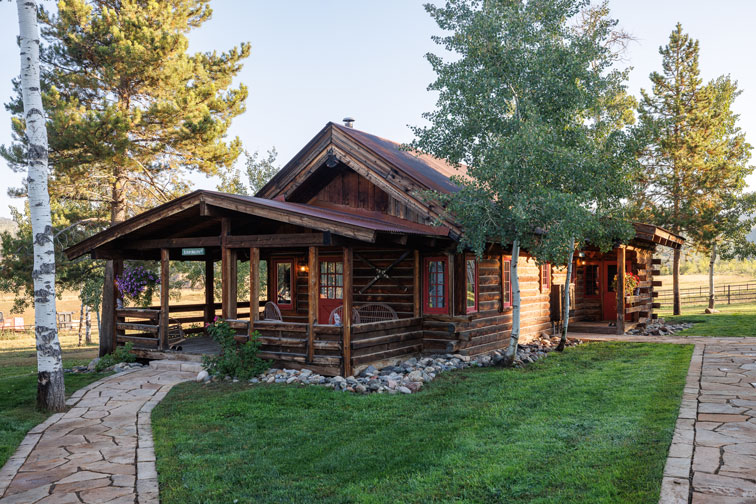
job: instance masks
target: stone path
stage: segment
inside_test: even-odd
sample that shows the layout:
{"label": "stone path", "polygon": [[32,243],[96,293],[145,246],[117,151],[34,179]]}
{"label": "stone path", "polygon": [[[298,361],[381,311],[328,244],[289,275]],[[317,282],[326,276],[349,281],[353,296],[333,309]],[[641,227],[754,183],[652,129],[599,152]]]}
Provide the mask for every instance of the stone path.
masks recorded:
{"label": "stone path", "polygon": [[620,336],[582,335],[572,335],[589,340],[682,343],[696,345],[689,369],[680,410],[664,473],[660,504],[752,504],[756,503],[756,338],[731,338]]}
{"label": "stone path", "polygon": [[150,412],[175,384],[195,378],[200,366],[198,363],[183,363],[175,361],[153,361],[149,367],[125,372],[102,379],[74,393],[66,403],[71,407],[66,413],[55,414],[29,432],[15,453],[0,471],[0,504],[49,504],[90,503],[95,504],[158,503],[158,488],[150,420]]}

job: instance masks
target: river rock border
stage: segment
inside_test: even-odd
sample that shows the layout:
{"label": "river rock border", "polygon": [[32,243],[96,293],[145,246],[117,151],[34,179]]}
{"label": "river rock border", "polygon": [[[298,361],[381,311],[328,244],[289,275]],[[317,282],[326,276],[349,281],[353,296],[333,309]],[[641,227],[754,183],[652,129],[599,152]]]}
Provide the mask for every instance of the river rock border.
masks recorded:
{"label": "river rock border", "polygon": [[[414,357],[404,360],[398,360],[392,365],[384,366],[379,369],[371,365],[364,369],[356,376],[343,377],[339,376],[327,377],[316,373],[308,369],[281,369],[273,368],[248,381],[252,383],[278,383],[322,386],[336,390],[364,394],[372,393],[409,394],[421,390],[424,384],[430,382],[440,373],[470,367],[487,367],[499,364],[504,358],[505,350],[498,350],[493,352],[473,357],[457,354],[448,354]],[[520,367],[545,357],[559,345],[559,337],[541,337],[531,342],[519,346],[514,366]],[[197,381],[203,382],[219,381],[219,377],[211,377],[205,370],[197,375]],[[568,339],[567,346],[577,346],[582,341],[575,339]],[[231,377],[225,377],[226,381],[240,381]]]}

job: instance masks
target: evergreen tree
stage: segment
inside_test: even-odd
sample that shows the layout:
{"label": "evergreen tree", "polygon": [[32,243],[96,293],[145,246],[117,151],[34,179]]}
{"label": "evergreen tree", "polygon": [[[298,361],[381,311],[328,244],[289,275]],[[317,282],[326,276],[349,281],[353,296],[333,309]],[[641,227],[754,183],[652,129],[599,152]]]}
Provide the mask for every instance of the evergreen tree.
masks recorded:
{"label": "evergreen tree", "polygon": [[709,309],[713,310],[715,305],[714,286],[714,269],[718,253],[725,258],[746,258],[754,255],[756,246],[747,240],[747,236],[756,222],[756,193],[745,193],[747,177],[753,173],[754,167],[750,163],[752,146],[746,142],[745,135],[737,124],[739,116],[732,111],[732,105],[741,92],[729,76],[722,76],[707,85],[713,94],[712,114],[713,132],[707,152],[706,189],[693,203],[697,224],[687,232],[697,251],[709,256]]}
{"label": "evergreen tree", "polygon": [[625,128],[627,95],[623,84],[625,73],[612,68],[618,57],[610,42],[617,24],[604,14],[589,16],[594,21],[588,26],[580,20],[591,4],[582,0],[546,0],[532,3],[512,0],[448,0],[443,7],[426,4],[426,9],[448,35],[434,40],[459,57],[448,62],[433,53],[427,56],[438,77],[429,89],[440,92],[436,111],[423,115],[432,125],[415,129],[417,139],[413,146],[456,164],[467,164],[466,176],[454,178],[462,189],[454,195],[433,194],[465,229],[461,245],[481,253],[486,242],[493,239],[512,251],[513,322],[506,362],[511,363],[516,353],[520,323],[520,297],[517,265],[520,247],[535,255],[538,261],[565,264],[576,247],[590,241],[604,250],[610,248],[613,240],[629,238],[632,230],[624,215],[622,200],[630,194],[635,144]]}
{"label": "evergreen tree", "polygon": [[[190,170],[214,175],[219,168],[230,166],[241,151],[239,138],[227,141],[225,136],[232,119],[243,112],[247,91],[243,85],[233,89],[232,83],[249,51],[249,44],[243,44],[228,51],[188,54],[187,33],[203,24],[212,15],[208,0],[171,0],[160,2],[125,0],[115,3],[105,0],[67,0],[59,2],[57,14],[41,11],[43,43],[41,47],[43,97],[47,109],[52,171],[50,191],[53,198],[89,203],[97,214],[103,207],[110,223],[116,223],[141,210],[165,201],[187,190],[183,175]],[[20,96],[6,105],[13,114],[14,144],[0,151],[12,167],[21,168],[24,150],[23,121]],[[106,332],[112,331],[114,299],[103,299],[102,329]],[[104,282],[113,282],[113,262],[107,261]],[[110,351],[110,338],[101,338],[101,354]],[[23,195],[25,187],[15,192]]]}
{"label": "evergreen tree", "polygon": [[[642,158],[646,170],[640,181],[642,189],[635,201],[641,217],[668,228],[675,233],[694,233],[705,223],[699,208],[716,178],[716,164],[711,161],[722,154],[709,152],[713,149],[722,148],[724,144],[717,145],[717,133],[721,119],[721,108],[716,108],[714,87],[702,84],[698,65],[699,43],[689,37],[678,23],[667,44],[659,50],[662,57],[662,72],[653,72],[650,76],[653,85],[650,93],[643,90],[639,109],[641,122],[651,133],[652,140]],[[673,259],[673,314],[680,314],[679,283],[680,250],[675,248]]]}

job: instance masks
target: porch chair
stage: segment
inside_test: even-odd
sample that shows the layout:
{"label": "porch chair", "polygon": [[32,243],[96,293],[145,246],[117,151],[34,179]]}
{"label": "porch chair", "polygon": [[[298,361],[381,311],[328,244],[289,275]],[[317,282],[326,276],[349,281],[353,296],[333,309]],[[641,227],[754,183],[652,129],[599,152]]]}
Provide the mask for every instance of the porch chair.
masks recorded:
{"label": "porch chair", "polygon": [[384,303],[368,303],[358,307],[359,318],[361,323],[367,323],[397,320],[398,316],[394,309]]}
{"label": "porch chair", "polygon": [[[342,323],[343,317],[343,304],[333,310],[330,314],[328,324],[331,325],[335,325],[340,326],[344,324]],[[353,307],[352,310],[352,324],[357,324],[361,323],[360,315],[357,309]]]}
{"label": "porch chair", "polygon": [[271,301],[265,303],[263,315],[263,320],[266,321],[282,322],[282,316],[279,307],[273,302],[269,302]]}

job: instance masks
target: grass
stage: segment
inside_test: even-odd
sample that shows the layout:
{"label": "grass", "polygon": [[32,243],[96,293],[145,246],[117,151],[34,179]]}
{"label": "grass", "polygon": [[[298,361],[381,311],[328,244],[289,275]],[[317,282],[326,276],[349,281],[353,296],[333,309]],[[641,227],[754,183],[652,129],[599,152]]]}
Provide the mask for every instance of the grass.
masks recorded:
{"label": "grass", "polygon": [[[37,380],[36,371],[36,352],[33,334],[5,332],[0,334],[0,467],[11,456],[29,429],[45,420],[49,414],[35,410]],[[81,347],[76,347],[77,337],[76,333],[61,333],[60,338],[63,351],[63,361],[64,367],[87,364],[98,352],[97,344]],[[107,375],[102,373],[89,374],[65,374],[65,383],[67,395],[88,384]]]}
{"label": "grass", "polygon": [[190,382],[176,386],[152,414],[161,503],[247,502],[266,503],[406,503],[444,502],[579,503],[656,503],[667,453],[672,437],[692,347],[678,345],[597,343],[573,348],[523,369],[481,368],[443,374],[418,394],[358,396],[317,387],[218,383],[205,386]]}
{"label": "grass", "polygon": [[752,304],[726,305],[717,305],[716,309],[721,313],[709,314],[704,313],[705,306],[683,306],[681,316],[671,316],[672,309],[660,310],[659,316],[670,322],[692,322],[696,324],[691,328],[677,334],[688,336],[708,336],[733,337],[756,336],[756,303]]}

